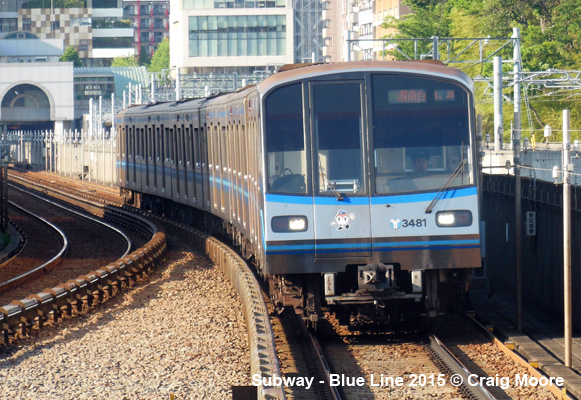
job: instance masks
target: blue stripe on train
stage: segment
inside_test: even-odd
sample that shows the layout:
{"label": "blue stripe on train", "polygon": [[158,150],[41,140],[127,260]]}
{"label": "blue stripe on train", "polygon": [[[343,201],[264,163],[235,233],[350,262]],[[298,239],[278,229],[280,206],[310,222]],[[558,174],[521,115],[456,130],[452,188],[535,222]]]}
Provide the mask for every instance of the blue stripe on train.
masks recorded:
{"label": "blue stripe on train", "polygon": [[[387,196],[371,197],[353,197],[345,196],[342,201],[338,201],[336,197],[314,197],[314,205],[339,205],[343,204],[347,205],[378,205],[423,202],[432,201],[438,192],[427,192],[429,193],[401,194]],[[266,194],[266,202],[311,205],[313,204],[313,197],[290,195]],[[441,199],[447,199],[473,196],[477,194],[477,187],[466,188],[449,190],[444,193]]]}
{"label": "blue stripe on train", "polygon": [[[462,248],[480,248],[480,242],[477,238],[467,240],[444,240],[422,241],[400,242],[391,242],[373,243],[373,250],[375,251],[394,251],[417,250],[444,250]],[[326,253],[341,253],[370,251],[372,247],[370,243],[341,243],[339,244],[323,244],[317,245],[317,252]],[[314,252],[314,244],[300,245],[284,245],[268,246],[267,243],[266,254],[305,254]]]}

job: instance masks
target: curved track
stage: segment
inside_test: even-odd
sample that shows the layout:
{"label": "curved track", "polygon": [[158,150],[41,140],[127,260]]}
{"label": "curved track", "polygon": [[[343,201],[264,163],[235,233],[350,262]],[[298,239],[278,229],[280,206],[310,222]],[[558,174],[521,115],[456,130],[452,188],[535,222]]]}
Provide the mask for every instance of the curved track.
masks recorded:
{"label": "curved track", "polygon": [[[26,233],[30,238],[20,254],[6,263],[4,269],[18,272],[0,285],[0,292],[5,293],[0,298],[0,305],[4,305],[8,299],[20,298],[28,293],[34,293],[59,284],[79,275],[126,256],[131,248],[131,240],[122,232],[112,225],[53,201],[26,190],[11,185],[9,193],[11,201],[34,211],[36,221],[42,220],[51,226],[53,231],[50,236],[54,237],[54,232],[59,232],[59,242],[67,245],[53,249],[56,245],[40,232]],[[28,282],[28,286],[17,292],[6,293],[24,284]],[[47,261],[47,252],[51,260]]]}
{"label": "curved track", "polygon": [[[185,240],[195,243],[201,251],[206,252],[210,257],[222,270],[231,281],[242,299],[243,312],[246,317],[250,351],[250,363],[252,375],[269,376],[276,375],[278,370],[278,363],[274,346],[274,339],[266,309],[258,283],[250,270],[243,260],[233,251],[219,241],[183,225],[164,220],[164,224],[169,226],[169,229]],[[120,268],[114,271],[109,266],[100,269],[91,274],[79,278],[74,281],[80,282],[82,279],[90,281],[94,278],[108,278],[101,275],[114,274],[120,276],[125,276],[127,268],[121,273]],[[284,396],[279,388],[263,385],[257,388],[260,398],[283,399]],[[82,292],[86,294],[99,287],[100,293],[113,287],[115,283],[109,283],[93,285],[93,289],[88,290],[84,287]],[[120,210],[110,207],[103,207],[103,214],[106,218],[110,213],[115,213]],[[67,296],[79,299],[78,294],[72,293]],[[158,258],[158,253],[148,252]],[[131,217],[127,216],[128,224]],[[127,256],[122,262],[126,262]],[[27,305],[21,304],[21,308]]]}
{"label": "curved track", "polygon": [[[68,247],[68,241],[66,236],[57,226],[10,201],[9,215],[11,216],[11,222],[19,228],[20,241],[19,245],[20,249],[14,256],[0,266],[0,293],[8,291],[56,267],[61,260]],[[27,235],[33,238],[33,243],[27,243]],[[36,266],[30,260],[39,260],[40,265]],[[46,263],[41,261],[47,259]]]}
{"label": "curved track", "polygon": [[[24,337],[33,326],[42,327],[47,319],[58,320],[62,314],[69,315],[101,301],[129,285],[156,265],[163,258],[166,246],[164,234],[159,232],[156,226],[144,218],[127,211],[115,208],[101,207],[100,213],[105,219],[114,220],[115,224],[136,231],[139,236],[149,236],[149,242],[129,255],[133,243],[121,230],[99,219],[77,211],[78,205],[61,205],[62,201],[46,200],[40,202],[41,196],[12,189],[10,194],[12,200],[35,210],[54,225],[58,225],[67,239],[69,246],[65,254],[56,259],[61,262],[57,269],[52,262],[51,269],[42,266],[45,260],[26,259],[31,268],[27,271],[19,271],[19,277],[11,277],[10,290],[0,296],[0,327],[5,345],[19,331]],[[29,246],[40,248],[39,254],[46,254],[46,248],[35,237],[35,242],[29,241]]]}

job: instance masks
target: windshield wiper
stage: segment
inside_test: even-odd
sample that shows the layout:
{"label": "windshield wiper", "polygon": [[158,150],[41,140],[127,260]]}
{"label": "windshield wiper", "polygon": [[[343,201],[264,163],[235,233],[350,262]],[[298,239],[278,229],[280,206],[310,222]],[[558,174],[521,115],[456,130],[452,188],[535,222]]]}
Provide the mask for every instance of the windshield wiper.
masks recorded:
{"label": "windshield wiper", "polygon": [[322,166],[320,154],[319,154],[318,158],[319,164],[319,174],[322,179],[323,179],[325,191],[330,190],[336,197],[338,201],[343,201],[344,199],[343,195],[337,191],[335,185],[328,180],[325,172]]}
{"label": "windshield wiper", "polygon": [[327,180],[326,183],[327,188],[335,195],[338,201],[343,201],[344,199],[343,195],[337,191],[337,190],[334,183],[331,183],[331,182]]}
{"label": "windshield wiper", "polygon": [[424,212],[428,214],[431,213],[436,204],[443,196],[446,190],[451,187],[452,183],[463,171],[466,164],[466,162],[463,158],[456,168],[442,187],[428,206]]}

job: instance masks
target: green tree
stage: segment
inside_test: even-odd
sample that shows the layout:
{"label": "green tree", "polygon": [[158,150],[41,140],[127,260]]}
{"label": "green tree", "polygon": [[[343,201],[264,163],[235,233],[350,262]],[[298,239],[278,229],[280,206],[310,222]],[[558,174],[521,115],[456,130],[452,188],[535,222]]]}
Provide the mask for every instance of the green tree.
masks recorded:
{"label": "green tree", "polygon": [[82,63],[80,59],[79,54],[76,48],[72,47],[67,47],[64,52],[63,54],[59,59],[59,61],[66,62],[73,62],[73,66],[76,67],[82,67]]}
{"label": "green tree", "polygon": [[131,56],[127,56],[123,57],[115,57],[112,62],[111,65],[113,67],[137,67],[138,65],[136,58],[137,57]]}
{"label": "green tree", "polygon": [[149,68],[150,71],[160,72],[164,69],[168,69],[170,62],[170,51],[169,40],[168,38],[164,38],[157,48],[152,57],[151,62]]}
{"label": "green tree", "polygon": [[577,0],[563,0],[555,10],[555,14],[552,20],[553,23],[549,30],[552,40],[560,44],[560,52],[567,61],[567,64],[576,69],[581,69],[581,3]]}
{"label": "green tree", "polygon": [[148,69],[151,61],[151,58],[148,53],[149,52],[143,51],[139,54],[138,59],[138,64],[141,66],[146,66]]}
{"label": "green tree", "polygon": [[[399,19],[392,17],[387,17],[383,25],[384,28],[390,28],[395,29],[396,33],[391,37],[396,39],[415,38],[429,38],[433,36],[445,37],[450,35],[450,25],[448,3],[445,1],[409,1],[408,4],[413,12],[404,16]],[[400,42],[397,47],[406,54],[413,56],[416,50],[421,54],[425,54],[432,49],[432,41],[427,41],[420,43],[417,49],[414,49],[414,43],[410,42]],[[397,59],[406,59],[399,51],[393,51],[389,53]]]}

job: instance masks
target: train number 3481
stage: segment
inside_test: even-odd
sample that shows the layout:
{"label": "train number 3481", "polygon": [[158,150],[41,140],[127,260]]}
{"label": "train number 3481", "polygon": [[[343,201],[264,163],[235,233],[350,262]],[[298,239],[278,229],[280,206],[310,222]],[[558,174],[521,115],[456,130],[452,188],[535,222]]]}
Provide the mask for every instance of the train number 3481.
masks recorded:
{"label": "train number 3481", "polygon": [[403,218],[401,227],[403,228],[426,227],[427,223],[426,219],[404,219]]}
{"label": "train number 3481", "polygon": [[425,219],[421,219],[417,218],[419,219],[404,219],[402,220],[398,219],[394,219],[390,220],[390,223],[393,229],[396,230],[402,228],[419,228],[426,227],[427,225],[427,220]]}

